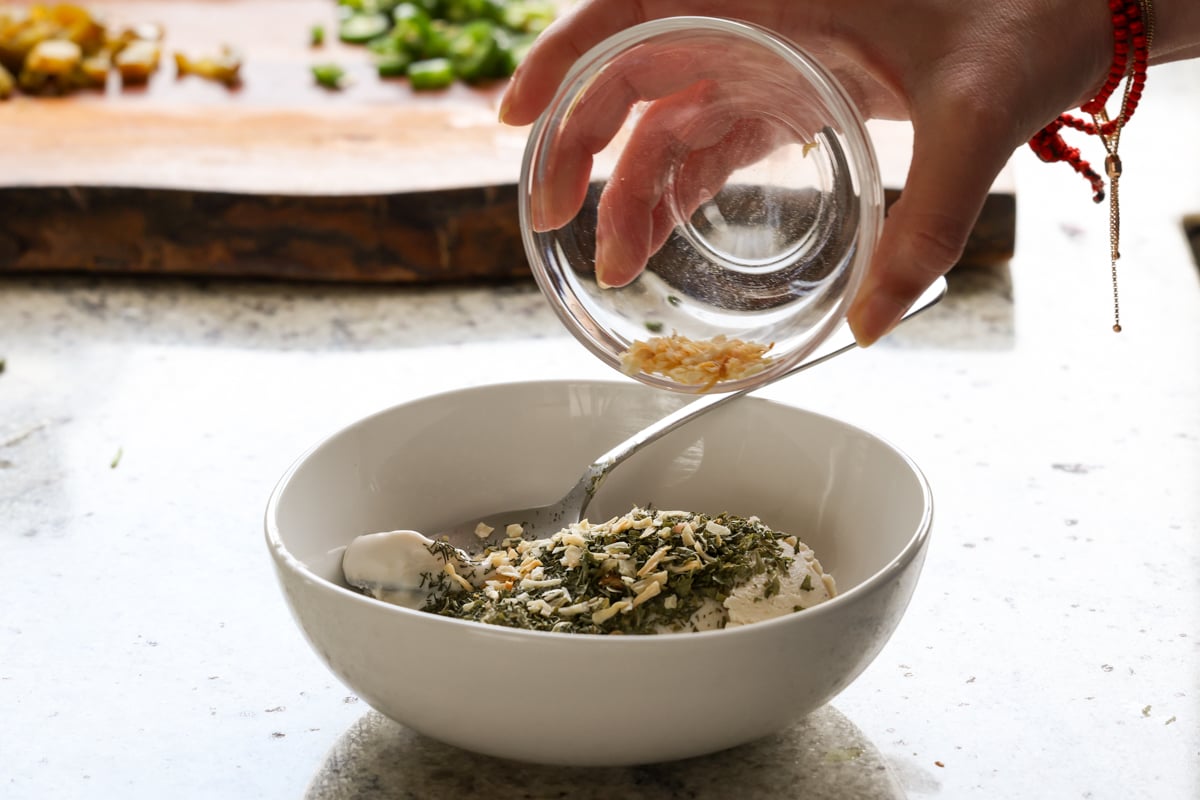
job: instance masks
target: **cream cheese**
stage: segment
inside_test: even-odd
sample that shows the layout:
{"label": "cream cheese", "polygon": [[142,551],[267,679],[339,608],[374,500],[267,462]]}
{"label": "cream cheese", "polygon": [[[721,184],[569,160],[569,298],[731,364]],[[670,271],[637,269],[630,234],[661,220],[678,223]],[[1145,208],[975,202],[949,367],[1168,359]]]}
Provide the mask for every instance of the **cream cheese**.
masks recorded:
{"label": "cream cheese", "polygon": [[[426,603],[432,590],[431,577],[444,571],[446,561],[430,548],[434,542],[418,532],[410,530],[397,530],[357,536],[347,547],[342,559],[343,576],[349,585],[379,600],[416,609]],[[461,560],[469,561],[464,553]]]}

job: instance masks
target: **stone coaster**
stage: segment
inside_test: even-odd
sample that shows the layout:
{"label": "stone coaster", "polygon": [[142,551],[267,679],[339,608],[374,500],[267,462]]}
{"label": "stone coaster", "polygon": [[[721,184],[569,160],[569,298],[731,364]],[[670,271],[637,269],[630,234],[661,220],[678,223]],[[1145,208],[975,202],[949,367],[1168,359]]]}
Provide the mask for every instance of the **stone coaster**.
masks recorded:
{"label": "stone coaster", "polygon": [[[903,800],[905,793],[874,745],[841,713],[827,705],[783,733],[713,755],[669,763],[617,768],[578,768],[531,765],[474,754],[424,737],[373,711],[364,716],[337,741],[308,787],[305,800],[412,800],[479,797],[494,798],[597,800],[703,800],[801,798],[805,800]],[[508,735],[509,726],[497,726],[498,735]]]}

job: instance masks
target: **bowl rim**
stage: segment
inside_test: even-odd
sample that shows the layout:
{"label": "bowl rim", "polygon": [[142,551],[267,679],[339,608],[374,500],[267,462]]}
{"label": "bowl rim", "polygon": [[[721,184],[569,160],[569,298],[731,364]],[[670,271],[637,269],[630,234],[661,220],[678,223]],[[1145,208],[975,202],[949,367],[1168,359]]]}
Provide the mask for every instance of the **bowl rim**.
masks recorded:
{"label": "bowl rim", "polygon": [[803,611],[736,627],[707,631],[685,631],[646,635],[619,636],[579,633],[568,634],[513,628],[442,616],[381,601],[339,585],[319,575],[285,546],[277,520],[280,499],[295,474],[317,450],[336,439],[379,418],[416,404],[483,391],[544,387],[585,386],[595,388],[645,391],[646,387],[636,382],[592,379],[543,379],[502,381],[450,389],[409,399],[364,416],[322,437],[296,457],[273,487],[264,511],[264,536],[268,550],[277,567],[310,581],[326,592],[354,603],[365,603],[381,613],[391,613],[417,621],[467,626],[472,630],[484,628],[489,635],[521,640],[531,637],[549,642],[579,641],[582,646],[595,646],[595,642],[616,640],[626,647],[646,647],[648,642],[694,640],[698,638],[747,636],[779,626],[832,613],[894,582],[925,549],[931,537],[934,507],[932,490],[925,474],[910,456],[890,440],[860,426],[832,416],[773,399],[751,396],[739,398],[740,403],[749,402],[786,408],[868,436],[894,452],[913,473],[921,493],[922,513],[915,530],[899,551],[882,567],[852,587],[817,605]]}

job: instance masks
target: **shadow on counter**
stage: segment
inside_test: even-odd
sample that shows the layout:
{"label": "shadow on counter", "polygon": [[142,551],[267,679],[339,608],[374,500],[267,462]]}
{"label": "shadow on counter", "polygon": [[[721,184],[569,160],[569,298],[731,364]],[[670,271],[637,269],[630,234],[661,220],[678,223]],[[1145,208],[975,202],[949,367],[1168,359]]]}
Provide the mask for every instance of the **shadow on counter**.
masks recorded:
{"label": "shadow on counter", "polygon": [[[336,742],[307,789],[305,800],[392,800],[427,797],[517,797],[535,800],[570,797],[574,800],[666,800],[676,798],[699,800],[802,798],[806,800],[844,800],[851,798],[902,800],[907,796],[876,747],[841,713],[827,705],[782,734],[710,756],[663,764],[609,768],[576,768],[529,765],[470,753],[417,734],[373,711],[361,718]],[[496,725],[497,735],[519,735],[519,724]]]}
{"label": "shadow on counter", "polygon": [[[373,286],[207,279],[108,277],[69,275],[16,276],[0,274],[0,318],[11,313],[27,335],[55,338],[66,328],[79,340],[115,343],[127,341],[168,346],[232,347],[253,350],[312,351],[361,351],[515,339],[565,337],[569,336],[532,280],[483,285],[405,286]],[[999,350],[1014,346],[1012,279],[1007,262],[980,265],[963,263],[948,273],[949,292],[934,313],[922,315],[888,337],[879,346],[910,349]]]}
{"label": "shadow on counter", "polygon": [[1011,271],[1008,262],[980,264],[966,262],[954,267],[947,275],[948,291],[941,303],[929,313],[920,315],[896,330],[879,343],[880,347],[900,349],[930,349],[986,351],[1008,350],[1015,346],[1014,296]]}

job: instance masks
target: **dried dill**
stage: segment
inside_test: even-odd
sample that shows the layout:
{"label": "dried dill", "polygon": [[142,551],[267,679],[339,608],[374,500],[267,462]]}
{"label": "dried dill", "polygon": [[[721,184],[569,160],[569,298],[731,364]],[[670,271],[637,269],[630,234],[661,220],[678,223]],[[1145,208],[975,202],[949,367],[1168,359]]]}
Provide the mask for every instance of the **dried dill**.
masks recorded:
{"label": "dried dill", "polygon": [[[738,586],[765,574],[764,596],[771,598],[781,591],[780,576],[787,573],[793,561],[782,547],[786,537],[752,518],[635,508],[630,513],[595,526],[584,522],[541,540],[506,539],[501,545],[486,549],[478,561],[477,589],[436,592],[423,609],[441,615],[509,627],[570,633],[633,634],[696,629],[698,618],[711,613],[724,614],[721,604]],[[429,550],[450,565],[458,553],[446,543],[434,543]],[[446,575],[430,576],[446,589]]]}

